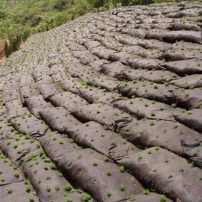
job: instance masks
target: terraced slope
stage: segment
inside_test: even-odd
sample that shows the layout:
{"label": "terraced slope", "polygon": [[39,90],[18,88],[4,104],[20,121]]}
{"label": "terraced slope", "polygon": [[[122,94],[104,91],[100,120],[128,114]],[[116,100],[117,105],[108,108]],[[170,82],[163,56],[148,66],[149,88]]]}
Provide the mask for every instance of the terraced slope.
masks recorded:
{"label": "terraced slope", "polygon": [[52,202],[88,201],[109,202],[133,201],[144,202],[169,202],[173,201],[182,202],[202,202],[202,196],[202,94],[202,19],[202,2],[187,3],[174,3],[144,6],[139,6],[120,8],[103,13],[85,15],[69,23],[47,32],[38,34],[30,38],[22,49],[10,57],[0,68],[0,100],[1,104],[0,115],[0,202]]}

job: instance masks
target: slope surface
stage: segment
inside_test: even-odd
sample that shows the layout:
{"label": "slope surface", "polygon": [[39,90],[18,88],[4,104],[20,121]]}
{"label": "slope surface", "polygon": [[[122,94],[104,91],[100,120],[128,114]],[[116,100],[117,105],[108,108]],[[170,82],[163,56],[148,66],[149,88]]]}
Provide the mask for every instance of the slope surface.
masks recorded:
{"label": "slope surface", "polygon": [[0,65],[0,100],[1,104],[0,115],[0,192],[1,202],[8,202],[39,201],[44,202],[57,201],[85,201],[114,202],[123,201],[154,202],[161,201],[202,202],[202,133],[202,23],[201,19],[202,11],[202,2],[186,2],[177,4],[172,3],[119,8],[103,13],[85,15],[69,23],[49,31],[35,35],[28,39],[24,47],[13,55]]}

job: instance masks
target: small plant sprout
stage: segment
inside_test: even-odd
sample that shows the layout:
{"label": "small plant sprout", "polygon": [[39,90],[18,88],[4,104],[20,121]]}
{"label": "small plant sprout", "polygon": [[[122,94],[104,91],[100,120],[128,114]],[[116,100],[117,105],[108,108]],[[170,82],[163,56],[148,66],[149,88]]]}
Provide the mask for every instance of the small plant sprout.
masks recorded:
{"label": "small plant sprout", "polygon": [[22,150],[18,150],[17,153],[17,154],[21,154],[22,152]]}
{"label": "small plant sprout", "polygon": [[28,194],[31,190],[30,186],[27,185],[25,188],[26,192],[28,192]]}
{"label": "small plant sprout", "polygon": [[112,174],[111,170],[108,169],[106,172],[107,176],[111,176]]}
{"label": "small plant sprout", "polygon": [[187,113],[187,115],[192,115],[194,113],[190,110],[188,110]]}
{"label": "small plant sprout", "polygon": [[67,183],[64,188],[64,190],[68,192],[72,190],[72,186],[68,183]]}
{"label": "small plant sprout", "polygon": [[155,124],[155,122],[154,121],[150,121],[150,126],[154,126]]}
{"label": "small plant sprout", "polygon": [[57,185],[54,187],[56,191],[59,191],[60,189],[59,185]]}
{"label": "small plant sprout", "polygon": [[41,179],[37,179],[37,184],[40,184],[41,183]]}
{"label": "small plant sprout", "polygon": [[49,169],[47,165],[45,165],[44,168],[44,170],[48,170]]}
{"label": "small plant sprout", "polygon": [[60,139],[59,144],[63,144],[65,143],[61,140]]}
{"label": "small plant sprout", "polygon": [[166,196],[164,195],[160,195],[159,200],[161,202],[166,202]]}
{"label": "small plant sprout", "polygon": [[115,145],[115,141],[113,139],[110,143],[112,146]]}
{"label": "small plant sprout", "polygon": [[93,164],[93,166],[97,166],[98,164],[98,163],[94,161]]}
{"label": "small plant sprout", "polygon": [[169,179],[173,178],[173,174],[169,174],[168,177]]}
{"label": "small plant sprout", "polygon": [[158,87],[156,83],[154,83],[153,86],[154,89],[158,89]]}
{"label": "small plant sprout", "polygon": [[17,178],[19,178],[20,174],[19,176],[19,173],[15,173],[14,176]]}
{"label": "small plant sprout", "polygon": [[57,168],[55,164],[53,163],[51,163],[50,168],[53,170],[57,170]]}
{"label": "small plant sprout", "polygon": [[148,150],[148,154],[152,154],[152,151],[150,150]]}
{"label": "small plant sprout", "polygon": [[10,188],[8,188],[7,191],[8,194],[10,194],[14,191]]}
{"label": "small plant sprout", "polygon": [[142,159],[142,155],[140,154],[138,154],[137,157],[139,161]]}
{"label": "small plant sprout", "polygon": [[171,107],[172,106],[174,108],[176,108],[177,104],[176,103],[172,103]]}
{"label": "small plant sprout", "polygon": [[172,74],[173,79],[174,78],[177,78],[177,75],[176,74]]}
{"label": "small plant sprout", "polygon": [[142,193],[144,195],[148,195],[150,191],[148,189],[144,189]]}
{"label": "small plant sprout", "polygon": [[119,188],[121,191],[125,191],[125,185],[123,184],[122,183],[119,187]]}
{"label": "small plant sprout", "polygon": [[107,197],[110,197],[111,196],[111,192],[109,191],[106,192]]}
{"label": "small plant sprout", "polygon": [[194,85],[190,85],[189,88],[190,89],[194,89]]}
{"label": "small plant sprout", "polygon": [[87,202],[92,198],[90,194],[84,192],[83,195],[83,201],[86,202]]}
{"label": "small plant sprout", "polygon": [[130,201],[135,201],[136,199],[134,195],[131,195],[130,197]]}
{"label": "small plant sprout", "polygon": [[51,192],[51,188],[48,186],[46,186],[46,190],[47,192]]}
{"label": "small plant sprout", "polygon": [[103,157],[103,161],[108,162],[109,161],[109,157],[105,156]]}
{"label": "small plant sprout", "polygon": [[71,137],[69,140],[69,143],[74,143],[74,141]]}
{"label": "small plant sprout", "polygon": [[47,176],[46,179],[49,180],[51,179],[51,176]]}
{"label": "small plant sprout", "polygon": [[124,166],[119,166],[119,171],[123,173],[125,171]]}
{"label": "small plant sprout", "polygon": [[109,126],[108,125],[104,125],[103,127],[105,130],[109,130]]}
{"label": "small plant sprout", "polygon": [[29,198],[29,202],[34,202],[35,201],[33,196],[30,196]]}
{"label": "small plant sprout", "polygon": [[184,172],[184,168],[182,167],[180,167],[179,170],[179,172]]}
{"label": "small plant sprout", "polygon": [[130,131],[130,127],[128,125],[125,129],[126,132],[129,132]]}
{"label": "small plant sprout", "polygon": [[72,202],[72,199],[70,198],[66,198],[66,202]]}

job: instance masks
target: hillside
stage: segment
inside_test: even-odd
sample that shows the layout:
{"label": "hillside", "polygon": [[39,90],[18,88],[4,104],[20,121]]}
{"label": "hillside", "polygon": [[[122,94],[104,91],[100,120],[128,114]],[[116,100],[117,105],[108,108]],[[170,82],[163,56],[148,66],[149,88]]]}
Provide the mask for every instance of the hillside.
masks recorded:
{"label": "hillside", "polygon": [[[78,17],[86,13],[101,11],[113,8],[119,6],[123,5],[124,6],[141,3],[150,3],[158,0],[118,0],[69,0],[70,1],[62,0],[10,0],[0,0],[0,60],[3,56],[3,52],[7,58],[11,53],[17,51],[22,41],[24,41],[31,35],[35,33],[46,31],[54,27],[58,26]],[[6,50],[2,51],[3,47]],[[7,42],[7,44],[4,43]]]}
{"label": "hillside", "polygon": [[20,50],[11,55],[6,61],[0,64],[0,139],[0,202],[77,202],[81,201],[114,202],[129,201],[144,202],[202,202],[202,196],[202,90],[202,3],[198,2],[169,3],[121,7],[104,12],[87,14],[59,27],[31,36]]}

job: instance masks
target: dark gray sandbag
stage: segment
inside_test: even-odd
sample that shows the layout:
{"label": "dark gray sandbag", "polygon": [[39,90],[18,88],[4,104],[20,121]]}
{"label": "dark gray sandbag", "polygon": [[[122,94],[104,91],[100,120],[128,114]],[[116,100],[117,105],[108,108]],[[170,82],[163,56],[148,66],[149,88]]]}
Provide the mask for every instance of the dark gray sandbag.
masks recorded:
{"label": "dark gray sandbag", "polygon": [[[169,44],[165,42],[160,41],[155,39],[151,39],[149,40],[143,40],[138,43],[138,45],[146,49],[157,49],[162,51],[169,50],[167,49],[171,48],[171,44]],[[143,59],[144,61],[144,58]]]}
{"label": "dark gray sandbag", "polygon": [[164,71],[160,70],[150,71],[142,69],[130,69],[132,68],[124,70],[122,72],[116,75],[116,77],[129,80],[137,80],[139,79],[146,80],[158,83],[163,83],[167,81],[170,81],[177,77],[178,78],[179,78],[178,76],[173,74],[172,72],[163,70]]}
{"label": "dark gray sandbag", "polygon": [[52,130],[56,130],[62,133],[64,133],[66,128],[73,128],[78,125],[81,124],[78,120],[71,115],[70,114],[65,108],[61,107],[51,107],[43,109],[39,112],[42,118],[46,123]]}
{"label": "dark gray sandbag", "polygon": [[111,54],[109,57],[109,60],[115,62],[115,61],[119,61],[125,65],[128,65],[129,64],[128,60],[131,58],[138,57],[136,54],[136,56],[133,54],[126,52],[122,51],[120,52]]}
{"label": "dark gray sandbag", "polygon": [[89,148],[93,149],[104,155],[109,157],[113,160],[115,161],[118,159],[122,158],[126,158],[130,154],[136,154],[139,150],[135,146],[124,139],[117,133],[115,133],[109,130],[104,129],[104,127],[100,124],[92,121],[84,124],[72,130],[67,130],[67,132],[68,136],[72,138],[77,144],[83,146],[81,147]]}
{"label": "dark gray sandbag", "polygon": [[56,64],[60,64],[62,59],[61,60],[61,55],[59,53],[55,52],[50,52],[52,53],[48,53],[47,56],[47,61],[48,67],[50,67]]}
{"label": "dark gray sandbag", "polygon": [[162,52],[160,50],[154,49],[151,50],[143,48],[140,46],[126,46],[122,48],[122,51],[133,55],[133,57],[141,57],[151,59],[160,59],[162,56]]}
{"label": "dark gray sandbag", "polygon": [[84,106],[88,104],[86,101],[87,100],[82,99],[79,95],[74,94],[70,92],[63,92],[65,93],[58,94],[52,97],[51,97],[50,101],[54,106],[59,107],[63,107],[69,111],[70,112],[72,111],[79,106]]}
{"label": "dark gray sandbag", "polygon": [[29,83],[31,84],[26,84],[22,86],[19,90],[22,103],[24,104],[26,98],[32,97],[32,96],[36,95],[40,95],[40,93],[38,89],[36,84],[34,83]]}
{"label": "dark gray sandbag", "polygon": [[180,108],[174,108],[169,105],[159,102],[148,100],[150,99],[140,98],[134,98],[136,99],[119,100],[114,102],[113,105],[114,106],[127,112],[133,115],[139,119],[147,118],[151,119],[162,120],[175,120],[175,116],[179,114],[181,112]]}
{"label": "dark gray sandbag", "polygon": [[116,90],[116,89],[121,82],[117,79],[106,75],[102,75],[102,74],[96,78],[94,78],[88,82],[88,84],[103,88],[107,89],[108,91],[112,91]]}
{"label": "dark gray sandbag", "polygon": [[176,85],[183,88],[187,88],[185,89],[189,88],[202,87],[202,75],[200,74],[192,74],[194,75],[186,76],[181,78],[175,79],[177,80],[170,81],[170,84]]}
{"label": "dark gray sandbag", "polygon": [[33,76],[36,82],[43,80],[44,75],[50,75],[51,74],[50,69],[47,65],[41,65],[36,67],[35,67],[34,71]]}
{"label": "dark gray sandbag", "polygon": [[23,85],[25,85],[29,84],[34,83],[34,80],[32,76],[30,75],[23,75],[25,76],[21,76],[19,81],[19,85],[20,89]]}
{"label": "dark gray sandbag", "polygon": [[99,72],[113,77],[120,78],[121,78],[121,75],[124,70],[128,70],[128,72],[131,68],[122,64],[122,63],[118,61],[119,62],[114,62],[106,64],[101,65]]}
{"label": "dark gray sandbag", "polygon": [[[53,163],[51,161],[47,162],[40,157],[36,157],[35,159],[30,162],[25,163],[23,167],[23,171],[25,174],[30,180],[41,202],[53,201],[54,202],[58,201],[61,202],[65,201],[67,197],[65,197],[68,192],[65,189],[65,185],[70,183],[60,174],[59,176],[59,173],[57,169]],[[75,198],[72,198],[72,200],[74,199],[76,200],[81,199],[82,196],[80,194],[76,194],[76,197],[73,195]],[[70,192],[68,195],[71,198],[71,194]],[[51,166],[54,166],[54,169],[51,169]],[[59,186],[59,189],[54,188]],[[40,179],[40,184],[39,182]]]}
{"label": "dark gray sandbag", "polygon": [[109,49],[108,49],[104,47],[98,47],[94,48],[93,50],[91,50],[93,54],[100,58],[101,59],[109,60],[110,55],[116,53],[116,51]]}
{"label": "dark gray sandbag", "polygon": [[22,133],[29,135],[33,137],[42,136],[44,135],[48,128],[46,124],[41,120],[38,119],[34,116],[30,114],[28,115],[24,115],[20,117],[14,118],[13,117],[10,121],[15,129]]}
{"label": "dark gray sandbag", "polygon": [[192,89],[178,90],[172,91],[172,92],[176,99],[176,103],[184,108],[189,109],[195,109],[199,108],[202,104],[202,89],[198,88],[193,88],[195,89],[190,88]]}
{"label": "dark gray sandbag", "polygon": [[128,60],[129,66],[130,64],[133,68],[138,69],[142,69],[151,70],[156,69],[154,70],[159,70],[163,69],[163,62],[159,60],[155,59],[147,59],[141,58],[143,59],[137,58],[131,58]]}
{"label": "dark gray sandbag", "polygon": [[36,192],[33,189],[33,188],[30,183],[26,186],[31,190],[28,192],[26,192],[26,188],[23,181],[20,182],[17,182],[13,183],[3,186],[1,186],[0,196],[1,198],[1,202],[16,201],[16,199],[20,201],[21,202],[26,202],[32,199],[35,202],[39,202],[38,196],[32,193]]}
{"label": "dark gray sandbag", "polygon": [[44,74],[43,74],[40,79],[41,80],[38,80],[37,84],[43,84],[41,83],[45,84],[49,84],[53,83],[53,81],[51,77],[51,76]]}
{"label": "dark gray sandbag", "polygon": [[[83,189],[91,194],[97,200],[101,202],[121,201],[128,198],[133,194],[140,194],[143,188],[139,182],[131,175],[125,172],[120,172],[119,167],[115,164],[109,161],[107,162],[103,160],[103,155],[100,154],[90,149],[83,149],[83,150],[67,153],[61,156],[61,158],[57,162],[58,167],[70,178],[72,182],[76,184]],[[124,189],[120,188],[121,184]],[[106,173],[110,172],[110,174]],[[108,181],[108,183],[105,182]]]}
{"label": "dark gray sandbag", "polygon": [[53,96],[54,95],[59,94],[57,93],[61,93],[64,91],[59,87],[55,85],[57,84],[40,84],[38,85],[39,91],[40,91],[42,95],[45,100],[47,99],[47,100]]}
{"label": "dark gray sandbag", "polygon": [[3,104],[4,104],[9,101],[20,99],[20,97],[18,89],[14,88],[4,88],[3,92],[2,93],[2,100]]}
{"label": "dark gray sandbag", "polygon": [[140,152],[135,156],[131,156],[131,157],[120,160],[119,163],[123,163],[125,167],[132,171],[132,172],[140,181],[144,181],[145,184],[159,192],[163,193],[175,201],[179,200],[185,202],[200,202],[202,197],[201,188],[201,181],[199,178],[201,171],[198,167],[191,167],[187,160],[181,157],[180,157],[173,153],[161,148],[157,147],[153,147]]}
{"label": "dark gray sandbag", "polygon": [[[0,185],[1,187],[0,192],[1,202],[16,201],[16,199],[22,202],[27,202],[31,197],[35,202],[39,202],[38,196],[37,196],[33,194],[35,191],[29,181],[24,178],[24,176],[21,170],[22,169],[19,169],[17,165],[13,163],[1,153],[0,152],[1,160],[0,158],[1,172],[1,180]],[[26,186],[25,184],[25,180],[26,180]]]}
{"label": "dark gray sandbag", "polygon": [[52,106],[51,103],[47,102],[44,100],[42,95],[37,95],[33,96],[29,98],[28,97],[25,101],[26,105],[29,110],[35,117],[39,119],[41,118],[39,112],[42,108],[43,109],[47,107],[51,107]]}
{"label": "dark gray sandbag", "polygon": [[179,23],[174,23],[170,24],[170,25],[169,29],[172,30],[176,30],[174,31],[181,30],[186,30],[197,31],[201,31],[201,27],[195,24],[187,23],[181,23],[177,22]]}
{"label": "dark gray sandbag", "polygon": [[146,34],[145,30],[141,29],[129,29],[125,28],[127,29],[122,29],[121,32],[125,34],[127,34],[133,37],[141,39],[144,39]]}
{"label": "dark gray sandbag", "polygon": [[109,61],[108,60],[100,59],[102,60],[98,60],[90,63],[88,65],[94,69],[94,70],[99,71],[101,66],[101,65],[109,63]]}
{"label": "dark gray sandbag", "polygon": [[202,131],[202,119],[201,121],[202,113],[202,109],[195,109],[179,114],[180,115],[176,116],[176,120],[189,127],[201,133]]}
{"label": "dark gray sandbag", "polygon": [[163,41],[163,36],[166,32],[167,34],[167,30],[152,29],[148,31],[145,36],[145,39],[150,39],[148,40],[153,39],[155,39],[161,41]]}
{"label": "dark gray sandbag", "polygon": [[188,59],[190,60],[186,60],[174,61],[166,62],[163,66],[167,69],[172,71],[183,75],[190,74],[198,74],[202,73],[202,60],[198,59]]}
{"label": "dark gray sandbag", "polygon": [[131,198],[125,201],[126,202],[130,202],[134,200],[136,202],[149,202],[153,201],[151,202],[155,201],[155,202],[163,200],[167,202],[172,202],[172,200],[167,198],[165,195],[156,194],[156,193],[151,192],[147,194],[135,195],[131,197],[129,197]]}
{"label": "dark gray sandbag", "polygon": [[176,49],[178,48],[185,49],[185,48],[189,50],[200,50],[202,48],[202,44],[198,44],[190,42],[180,41],[179,41],[175,43],[170,45],[171,48]]}
{"label": "dark gray sandbag", "polygon": [[201,60],[202,56],[202,54],[200,50],[196,50],[194,49],[190,50],[183,48],[178,48],[174,49],[170,49],[166,51],[163,53],[163,57],[168,61],[174,61],[183,60],[187,60],[194,59]]}
{"label": "dark gray sandbag", "polygon": [[189,17],[197,17],[198,13],[200,10],[200,8],[193,8],[189,9],[185,9],[178,12],[172,17],[176,18]]}
{"label": "dark gray sandbag", "polygon": [[[1,174],[1,179],[2,179],[0,183],[1,188],[5,186],[5,185],[14,184],[20,182],[21,182],[25,179],[24,178],[23,174],[16,164],[12,163],[9,158],[5,156],[2,152],[0,152],[0,156]],[[16,172],[19,175],[15,175]],[[1,194],[2,197],[2,192],[0,192]]]}
{"label": "dark gray sandbag", "polygon": [[163,34],[163,40],[170,43],[174,43],[174,42],[183,40],[184,41],[196,43],[200,43],[201,41],[201,35],[200,31],[169,31],[171,32],[167,32]]}
{"label": "dark gray sandbag", "polygon": [[15,118],[22,115],[26,114],[30,114],[30,113],[27,108],[23,107],[21,101],[19,100],[12,100],[14,101],[6,102],[5,106],[6,106],[7,119],[10,120],[11,118]]}
{"label": "dark gray sandbag", "polygon": [[112,130],[116,130],[116,128],[126,124],[128,124],[128,122],[131,122],[134,118],[130,115],[114,107],[104,104],[91,104],[89,105],[80,107],[74,110],[71,114],[83,122],[92,121],[94,121],[112,128]]}
{"label": "dark gray sandbag", "polygon": [[78,95],[86,100],[87,102],[91,104],[94,103],[104,103],[110,105],[114,102],[118,100],[120,100],[124,99],[120,94],[113,92],[109,92],[105,89],[101,89],[93,87],[83,87],[79,89],[78,90]]}
{"label": "dark gray sandbag", "polygon": [[161,84],[157,84],[152,82],[144,81],[135,81],[131,82],[124,83],[118,86],[118,92],[124,95],[125,96],[131,97],[134,96],[146,98],[152,100],[154,100],[165,103],[173,103],[176,101],[175,97],[172,92],[172,91],[176,91],[175,90],[174,86],[168,86]]}
{"label": "dark gray sandbag", "polygon": [[44,150],[49,156],[52,160],[52,161],[56,162],[61,156],[68,152],[68,153],[82,149],[79,146],[74,143],[73,139],[71,139],[67,138],[67,135],[61,134],[57,132],[53,132],[49,130],[44,136],[40,137],[37,138]]}
{"label": "dark gray sandbag", "polygon": [[18,134],[18,133],[13,136],[13,134],[12,133],[8,131],[8,136],[1,141],[0,144],[0,148],[4,154],[10,158],[12,162],[14,162],[18,164],[23,163],[29,161],[33,157],[31,156],[35,156],[39,155],[40,151],[40,147],[41,148],[37,141],[30,137]]}
{"label": "dark gray sandbag", "polygon": [[[80,79],[71,77],[72,76],[68,76],[64,75],[63,79],[60,83],[62,87],[62,90],[63,88],[66,92],[67,90],[73,93],[78,93],[78,89],[82,87],[82,83],[81,83]],[[59,92],[58,94],[60,94]]]}
{"label": "dark gray sandbag", "polygon": [[[131,142],[136,145],[140,145],[144,147],[149,147],[158,145],[184,157],[188,158],[197,164],[202,166],[202,149],[199,144],[202,142],[202,138],[200,134],[186,126],[178,122],[159,120],[161,121],[149,119],[147,120],[143,120],[131,122],[128,126],[121,128],[119,131],[125,138]],[[193,150],[195,152],[195,156],[194,154]]]}

